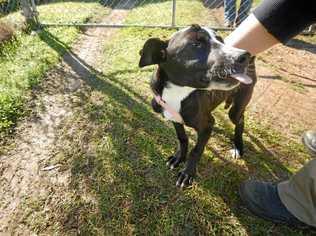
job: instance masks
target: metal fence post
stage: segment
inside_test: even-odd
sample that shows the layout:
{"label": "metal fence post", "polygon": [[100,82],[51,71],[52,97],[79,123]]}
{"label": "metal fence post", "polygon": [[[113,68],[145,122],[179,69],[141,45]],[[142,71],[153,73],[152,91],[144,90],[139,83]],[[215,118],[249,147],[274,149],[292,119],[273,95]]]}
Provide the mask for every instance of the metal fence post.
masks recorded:
{"label": "metal fence post", "polygon": [[33,16],[32,9],[30,5],[28,0],[20,0],[21,7],[22,11],[22,15],[26,18],[26,21],[28,21],[32,20]]}
{"label": "metal fence post", "polygon": [[38,11],[37,13],[36,6],[34,0],[20,0],[22,12],[22,15],[25,17],[28,27],[33,30],[39,26],[38,15]]}
{"label": "metal fence post", "polygon": [[176,25],[176,0],[173,0],[172,16],[172,27],[175,27]]}
{"label": "metal fence post", "polygon": [[39,25],[39,23],[38,14],[39,14],[37,10],[36,5],[34,0],[31,0],[31,4],[32,8],[33,17],[37,26]]}

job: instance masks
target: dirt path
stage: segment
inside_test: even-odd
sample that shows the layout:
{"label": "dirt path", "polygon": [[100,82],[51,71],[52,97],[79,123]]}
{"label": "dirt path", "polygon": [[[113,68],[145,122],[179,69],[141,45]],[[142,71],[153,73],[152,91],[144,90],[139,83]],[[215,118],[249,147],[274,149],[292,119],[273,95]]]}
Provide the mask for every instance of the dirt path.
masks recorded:
{"label": "dirt path", "polygon": [[316,45],[312,44],[306,45],[302,48],[298,48],[301,40],[295,39],[289,42],[289,46],[278,45],[257,58],[257,73],[259,77],[249,111],[254,115],[257,120],[267,123],[287,137],[293,138],[298,140],[304,130],[316,128],[316,80],[314,77],[316,73],[315,62],[316,64]]}
{"label": "dirt path", "polygon": [[[53,165],[48,165],[50,159],[58,153],[58,133],[62,129],[61,125],[71,119],[73,115],[74,101],[76,98],[74,94],[83,89],[86,85],[82,79],[88,79],[91,75],[90,68],[97,70],[96,66],[102,57],[102,51],[104,44],[111,36],[115,31],[114,29],[102,28],[90,29],[80,38],[78,43],[74,46],[73,51],[65,55],[62,62],[52,71],[47,74],[42,85],[34,93],[34,114],[32,118],[18,126],[15,141],[15,148],[4,155],[0,156],[0,234],[15,234],[30,235],[32,230],[20,223],[27,212],[23,208],[23,203],[32,198],[37,199],[49,199],[58,189],[68,185],[70,172],[68,171],[59,172],[61,165],[57,164]],[[127,10],[113,10],[109,16],[106,17],[101,21],[121,23],[127,13]]]}

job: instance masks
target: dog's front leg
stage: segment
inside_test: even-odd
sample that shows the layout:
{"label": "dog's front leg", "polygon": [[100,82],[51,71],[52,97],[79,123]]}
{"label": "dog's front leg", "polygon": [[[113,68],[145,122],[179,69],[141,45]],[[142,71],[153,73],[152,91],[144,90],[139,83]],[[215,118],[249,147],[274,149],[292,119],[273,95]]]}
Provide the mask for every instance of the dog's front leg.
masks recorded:
{"label": "dog's front leg", "polygon": [[234,123],[235,127],[234,132],[234,140],[233,138],[234,145],[234,149],[233,149],[230,151],[233,158],[237,158],[241,157],[244,153],[243,137],[244,127],[244,110],[238,110],[238,107],[234,105],[233,106],[230,110],[229,113],[230,120]]}
{"label": "dog's front leg", "polygon": [[244,118],[242,115],[242,117],[239,121],[235,126],[234,133],[234,143],[235,147],[238,151],[236,152],[235,150],[235,155],[232,157],[237,158],[238,158],[240,154],[241,157],[244,153],[243,139],[244,125]]}
{"label": "dog's front leg", "polygon": [[173,122],[179,142],[179,146],[178,149],[174,155],[170,157],[169,158],[166,164],[170,169],[173,169],[179,166],[180,163],[185,161],[188,149],[188,138],[187,136],[183,125],[175,122]]}
{"label": "dog's front leg", "polygon": [[193,149],[191,151],[189,155],[188,159],[186,163],[186,166],[183,171],[180,172],[177,180],[176,185],[177,186],[182,188],[192,184],[193,178],[195,177],[196,173],[196,168],[199,161],[211,134],[214,122],[214,118],[203,128],[198,130],[198,137],[197,142]]}

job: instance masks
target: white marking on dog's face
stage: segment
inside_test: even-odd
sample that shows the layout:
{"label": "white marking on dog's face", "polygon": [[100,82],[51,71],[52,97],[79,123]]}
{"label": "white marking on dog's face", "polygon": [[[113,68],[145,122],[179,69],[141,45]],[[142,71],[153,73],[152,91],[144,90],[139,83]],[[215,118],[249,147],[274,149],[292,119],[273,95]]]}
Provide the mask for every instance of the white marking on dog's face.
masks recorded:
{"label": "white marking on dog's face", "polygon": [[175,36],[177,36],[175,35],[183,32],[189,29],[191,27],[186,27],[184,28],[179,30],[175,32],[171,35],[171,39],[172,38]]}
{"label": "white marking on dog's face", "polygon": [[[216,38],[216,35],[214,31],[206,27],[200,27],[205,30],[213,40],[217,40],[218,41]],[[188,30],[189,28],[190,30],[190,27],[186,27],[178,31],[173,33],[171,36],[172,39],[177,34],[178,34]]]}
{"label": "white marking on dog's face", "polygon": [[[216,34],[213,30],[209,29],[211,28],[204,27],[200,27],[207,32],[212,41],[214,41],[224,46],[224,44],[218,40],[217,41]],[[179,33],[180,34],[190,29],[190,27],[186,27],[178,31],[173,33],[171,36],[171,41],[174,37],[175,39]]]}
{"label": "white marking on dog's face", "polygon": [[221,42],[217,40],[216,35],[216,34],[212,29],[205,27],[200,27],[203,29],[207,32],[212,39],[213,41],[217,41],[218,43],[223,44]]}
{"label": "white marking on dog's face", "polygon": [[[195,90],[197,90],[195,88],[178,86],[170,82],[168,82],[166,86],[164,88],[162,92],[162,99],[177,112],[179,113],[181,109],[181,102],[187,97]],[[170,114],[166,111],[163,112],[165,118],[168,120],[173,120],[174,122],[172,115]]]}

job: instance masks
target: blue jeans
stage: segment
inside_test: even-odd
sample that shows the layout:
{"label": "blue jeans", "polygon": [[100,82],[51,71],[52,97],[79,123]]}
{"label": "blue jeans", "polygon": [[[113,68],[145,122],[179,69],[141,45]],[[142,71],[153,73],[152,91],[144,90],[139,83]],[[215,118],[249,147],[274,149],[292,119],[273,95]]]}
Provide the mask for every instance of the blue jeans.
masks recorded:
{"label": "blue jeans", "polygon": [[241,0],[239,8],[237,18],[236,15],[236,0],[224,0],[224,15],[225,21],[232,23],[236,21],[237,24],[240,24],[248,15],[251,8],[252,2],[252,0]]}

